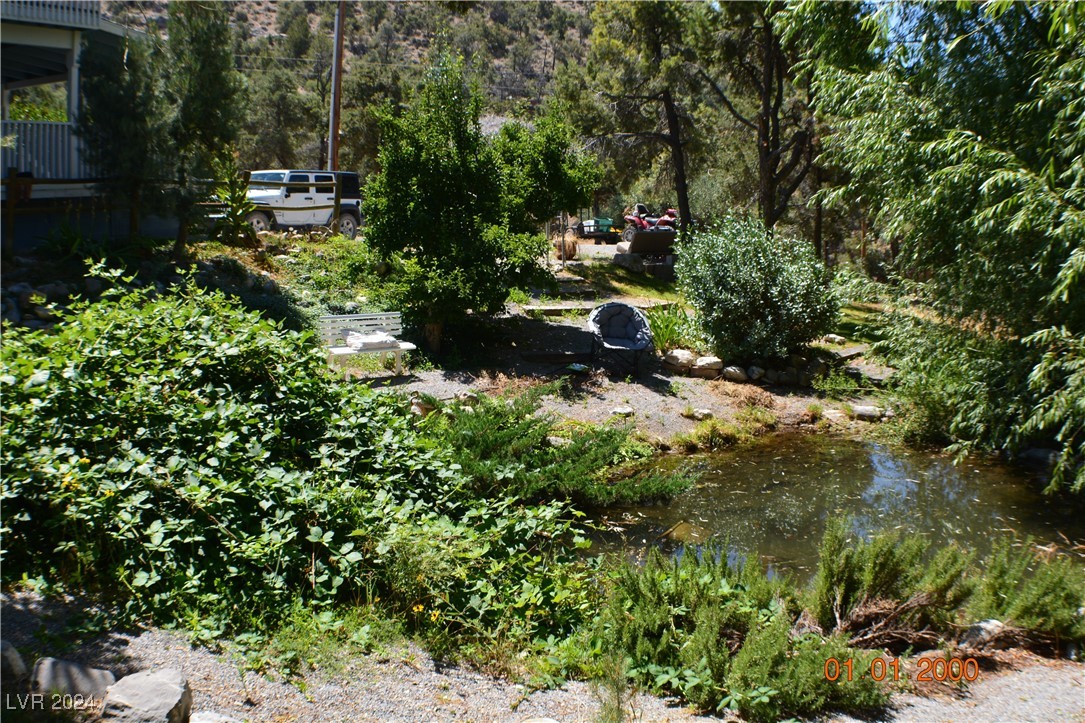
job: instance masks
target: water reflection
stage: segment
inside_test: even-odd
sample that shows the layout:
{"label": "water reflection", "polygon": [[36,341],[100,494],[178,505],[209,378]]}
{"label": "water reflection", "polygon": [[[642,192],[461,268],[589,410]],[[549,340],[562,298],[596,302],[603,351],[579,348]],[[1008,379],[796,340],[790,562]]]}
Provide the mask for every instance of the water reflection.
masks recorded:
{"label": "water reflection", "polygon": [[774,568],[806,577],[816,564],[817,546],[828,518],[838,515],[851,515],[856,533],[863,536],[889,530],[918,532],[939,546],[952,541],[985,554],[995,533],[1002,531],[1034,536],[1041,543],[1085,542],[1085,509],[1079,501],[1043,498],[1041,482],[1019,468],[971,459],[957,467],[945,456],[893,450],[879,444],[801,435],[783,435],[749,447],[703,458],[698,462],[703,476],[698,486],[665,506],[611,509],[605,518],[620,525],[625,532],[606,534],[603,545],[675,545],[680,541],[701,542],[706,535],[727,544],[733,554],[755,554]]}

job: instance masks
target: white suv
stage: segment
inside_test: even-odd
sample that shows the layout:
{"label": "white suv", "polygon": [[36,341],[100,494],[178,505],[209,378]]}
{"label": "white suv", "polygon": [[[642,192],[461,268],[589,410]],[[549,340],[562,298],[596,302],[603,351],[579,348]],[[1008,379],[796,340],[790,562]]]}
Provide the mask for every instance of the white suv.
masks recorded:
{"label": "white suv", "polygon": [[293,228],[319,226],[332,226],[334,222],[336,183],[340,188],[340,211],[337,224],[339,232],[353,239],[362,219],[360,207],[361,199],[359,174],[350,172],[336,172],[312,170],[260,170],[251,172],[247,194],[256,207],[246,218],[256,232],[280,228]]}

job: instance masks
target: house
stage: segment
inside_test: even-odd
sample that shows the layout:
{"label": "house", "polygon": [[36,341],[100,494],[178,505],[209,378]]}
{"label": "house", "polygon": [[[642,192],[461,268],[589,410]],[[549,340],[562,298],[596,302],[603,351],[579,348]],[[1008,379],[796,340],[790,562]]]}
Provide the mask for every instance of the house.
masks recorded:
{"label": "house", "polygon": [[[126,34],[134,32],[103,17],[99,0],[3,0],[0,4],[0,69],[2,76],[2,125],[3,147],[0,153],[0,173],[4,183],[2,192],[4,251],[37,242],[65,223],[87,234],[123,235],[121,227],[126,214],[103,210],[94,188],[95,172],[82,159],[79,140],[74,132],[80,97],[80,55],[85,43],[122,45]],[[19,88],[64,82],[67,92],[67,122],[9,120],[11,92]]]}

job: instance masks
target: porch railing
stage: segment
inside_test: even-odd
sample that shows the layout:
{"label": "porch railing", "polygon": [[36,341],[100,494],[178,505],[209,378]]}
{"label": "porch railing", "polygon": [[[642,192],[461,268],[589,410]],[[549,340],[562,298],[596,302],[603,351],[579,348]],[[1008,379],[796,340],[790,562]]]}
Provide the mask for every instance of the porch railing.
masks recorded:
{"label": "porch railing", "polygon": [[4,20],[57,26],[76,29],[96,29],[100,27],[100,3],[95,0],[3,0],[0,10],[0,15]]}
{"label": "porch railing", "polygon": [[2,121],[3,148],[0,157],[0,173],[7,175],[9,169],[13,168],[20,173],[28,173],[39,179],[85,179],[91,177],[90,169],[84,162],[80,153],[79,140],[74,133],[73,125],[69,123],[34,121]]}

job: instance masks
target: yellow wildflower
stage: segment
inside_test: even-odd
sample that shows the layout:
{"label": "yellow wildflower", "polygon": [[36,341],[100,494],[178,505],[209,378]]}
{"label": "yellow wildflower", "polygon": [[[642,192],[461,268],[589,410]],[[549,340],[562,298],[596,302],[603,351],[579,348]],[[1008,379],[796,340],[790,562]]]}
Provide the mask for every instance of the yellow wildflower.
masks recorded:
{"label": "yellow wildflower", "polygon": [[438,618],[440,616],[440,612],[436,609],[432,611],[430,615],[431,621],[435,622]]}
{"label": "yellow wildflower", "polygon": [[417,604],[411,609],[416,613],[420,613],[424,611],[424,606],[421,604]]}
{"label": "yellow wildflower", "polygon": [[86,465],[90,463],[90,462],[89,458],[83,457],[79,459],[79,463],[82,464]]}

